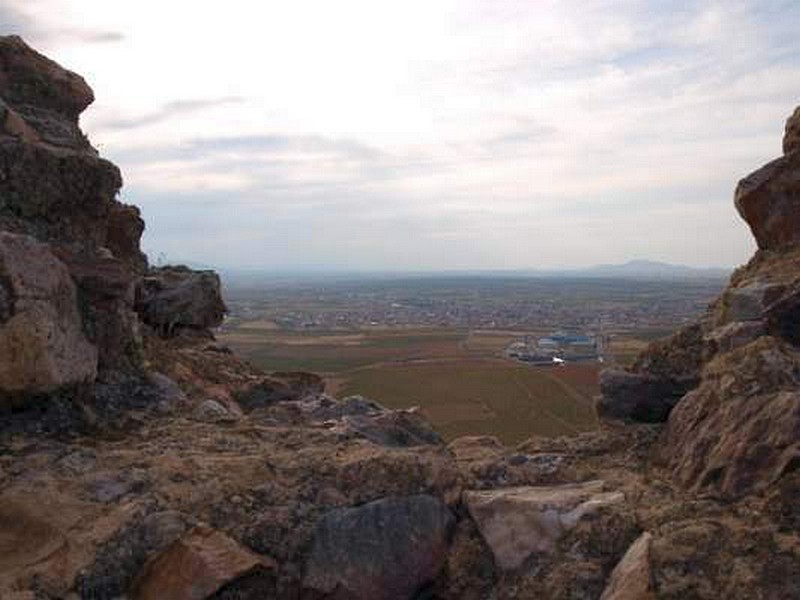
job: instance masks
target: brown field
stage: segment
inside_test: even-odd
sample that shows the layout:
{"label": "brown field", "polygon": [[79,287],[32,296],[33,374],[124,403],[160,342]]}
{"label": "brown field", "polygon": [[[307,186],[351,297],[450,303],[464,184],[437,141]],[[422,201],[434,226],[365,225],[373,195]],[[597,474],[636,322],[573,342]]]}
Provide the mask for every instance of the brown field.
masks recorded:
{"label": "brown field", "polygon": [[405,364],[387,364],[359,369],[343,374],[337,390],[340,395],[360,394],[377,399],[386,406],[396,408],[419,406],[438,431],[448,439],[463,435],[494,434],[506,444],[515,444],[534,435],[552,436],[578,433],[597,427],[591,398],[596,393],[598,364],[576,364],[563,367],[536,367],[506,360],[490,359],[460,359],[456,360],[428,360]]}
{"label": "brown field", "polygon": [[268,371],[287,370],[307,370],[323,373],[328,381],[328,392],[338,396],[358,394],[370,397],[389,407],[400,408],[418,406],[448,440],[461,435],[489,434],[495,436],[512,445],[534,435],[555,435],[572,434],[594,428],[596,422],[591,400],[598,392],[597,376],[600,366],[596,363],[575,363],[560,367],[536,367],[505,359],[501,354],[507,344],[528,332],[504,331],[467,331],[432,329],[366,329],[358,332],[348,331],[295,332],[254,327],[248,321],[218,337],[256,365]]}

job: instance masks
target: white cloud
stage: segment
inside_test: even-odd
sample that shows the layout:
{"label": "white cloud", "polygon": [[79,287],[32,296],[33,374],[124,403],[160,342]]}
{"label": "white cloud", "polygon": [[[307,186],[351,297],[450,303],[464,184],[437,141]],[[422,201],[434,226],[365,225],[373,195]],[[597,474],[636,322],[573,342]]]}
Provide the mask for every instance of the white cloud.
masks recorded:
{"label": "white cloud", "polygon": [[[380,2],[363,0],[281,2],[154,0],[125,3],[91,0],[0,0],[0,17],[16,28],[29,28],[43,50],[87,77],[99,98],[84,120],[93,141],[126,172],[126,199],[141,204],[148,219],[147,247],[200,261],[284,266],[315,264],[420,268],[572,265],[642,257],[702,264],[735,264],[746,259],[753,247],[746,229],[736,218],[729,197],[737,179],[778,153],[782,121],[798,101],[800,66],[795,29],[800,7],[790,2],[543,1],[517,0]],[[100,47],[89,39],[118,32]],[[179,231],[181,220],[204,236]]]}

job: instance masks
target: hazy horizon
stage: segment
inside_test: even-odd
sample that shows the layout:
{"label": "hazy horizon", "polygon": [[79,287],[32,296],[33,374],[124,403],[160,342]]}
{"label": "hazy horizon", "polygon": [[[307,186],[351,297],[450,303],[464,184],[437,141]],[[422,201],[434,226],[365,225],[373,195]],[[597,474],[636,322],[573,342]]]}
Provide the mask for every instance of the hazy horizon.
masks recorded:
{"label": "hazy horizon", "polygon": [[731,201],[736,181],[780,154],[783,122],[799,102],[800,50],[795,38],[800,6],[792,2],[598,2],[455,1],[390,3],[374,1],[259,3],[232,0],[223,5],[145,0],[125,4],[90,0],[0,0],[0,33],[20,35],[36,48],[86,78],[98,98],[81,122],[100,153],[121,166],[125,180],[121,200],[140,206],[148,227],[142,244],[155,263],[158,256],[234,269],[361,271],[448,271],[564,269],[645,259],[692,266],[732,267],[746,261],[756,246]]}

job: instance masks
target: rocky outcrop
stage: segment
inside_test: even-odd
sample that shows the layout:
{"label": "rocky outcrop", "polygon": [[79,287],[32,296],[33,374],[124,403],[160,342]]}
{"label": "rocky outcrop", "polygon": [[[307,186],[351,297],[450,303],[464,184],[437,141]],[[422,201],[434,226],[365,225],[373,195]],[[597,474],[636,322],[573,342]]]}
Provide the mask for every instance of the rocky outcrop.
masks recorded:
{"label": "rocky outcrop", "polygon": [[652,580],[650,554],[653,535],[646,531],[630,547],[609,578],[609,582],[602,595],[600,600],[655,600],[656,596]]}
{"label": "rocky outcrop", "polygon": [[142,280],[137,301],[137,310],[144,322],[166,335],[171,335],[181,329],[203,330],[219,326],[222,322],[226,309],[221,296],[221,284],[218,275],[212,271],[194,271],[185,267],[152,268]]}
{"label": "rocky outcrop", "polygon": [[[4,74],[0,80],[0,91],[6,111],[15,113],[9,118],[19,127],[35,133],[21,136],[55,147],[84,150],[90,150],[88,142],[82,134],[78,126],[78,117],[94,100],[93,92],[83,78],[62,68],[53,61],[34,51],[17,36],[3,37],[0,46],[0,70]],[[9,135],[14,135],[14,131],[6,129]]]}
{"label": "rocky outcrop", "polygon": [[596,401],[596,409],[599,417],[606,419],[631,420],[641,422],[662,422],[666,420],[671,410],[684,394],[695,386],[698,380],[692,376],[681,379],[651,375],[647,373],[632,373],[627,371],[607,369],[602,372],[600,378],[601,397]]}
{"label": "rocky outcrop", "polygon": [[319,598],[359,600],[413,600],[427,586],[432,583],[444,564],[454,519],[448,508],[437,499],[426,495],[380,500],[360,507],[333,511],[324,517],[316,529],[303,583],[306,588],[314,591]]}
{"label": "rocky outcrop", "polygon": [[557,486],[510,488],[486,491],[468,491],[464,493],[464,501],[482,536],[491,549],[498,567],[507,571],[519,569],[534,555],[552,555],[562,537],[583,519],[589,517],[601,509],[625,501],[622,493],[605,491],[605,484],[601,480],[579,484],[566,484]]}
{"label": "rocky outcrop", "polygon": [[645,422],[662,422],[666,420],[670,412],[680,398],[697,384],[700,370],[709,353],[702,323],[683,328],[668,338],[651,344],[636,360],[628,370],[607,369],[602,372],[600,377],[601,397],[597,400],[596,407],[599,416],[606,419]]}
{"label": "rocky outcrop", "polygon": [[791,116],[787,119],[783,141],[783,151],[786,156],[800,149],[800,107],[798,107]]}
{"label": "rocky outcrop", "polygon": [[[262,586],[268,586],[270,581],[274,581],[275,563],[265,558],[260,557],[242,547],[229,537],[206,526],[199,526],[175,542],[147,563],[134,585],[133,597],[139,600],[159,600],[166,598],[173,600],[205,600],[227,586],[233,586],[240,578],[257,576],[262,582]],[[261,592],[268,591],[262,587]]]}
{"label": "rocky outcrop", "polygon": [[97,370],[98,357],[96,348],[89,343],[84,333],[77,303],[77,293],[66,266],[51,253],[47,246],[27,236],[1,232],[0,237],[0,391],[5,400],[0,403],[25,402],[24,395],[36,395],[48,393],[63,387],[94,380]]}

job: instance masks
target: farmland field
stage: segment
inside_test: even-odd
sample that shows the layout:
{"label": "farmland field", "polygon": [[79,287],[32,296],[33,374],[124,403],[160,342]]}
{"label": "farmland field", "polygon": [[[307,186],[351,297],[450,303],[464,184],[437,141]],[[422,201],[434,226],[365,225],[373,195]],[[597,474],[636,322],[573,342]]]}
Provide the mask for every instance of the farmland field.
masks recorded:
{"label": "farmland field", "polygon": [[218,336],[236,352],[267,372],[292,370],[313,371],[325,376],[328,392],[338,397],[360,394],[394,408],[418,406],[447,439],[466,434],[493,434],[511,445],[532,435],[574,434],[597,426],[591,400],[598,394],[599,361],[570,362],[564,366],[536,366],[507,359],[504,352],[511,342],[547,336],[558,330],[588,334],[603,333],[603,365],[628,365],[649,342],[665,335],[698,316],[723,285],[722,280],[648,281],[602,279],[462,276],[325,276],[305,278],[242,278],[226,290],[226,299],[231,311]]}
{"label": "farmland field", "polygon": [[495,435],[508,444],[517,443],[533,435],[564,435],[592,429],[597,425],[591,399],[596,387],[597,364],[578,364],[561,367],[536,367],[505,360],[481,359],[456,360],[434,360],[405,364],[382,365],[360,369],[347,373],[339,391],[341,395],[359,394],[378,399],[386,406],[394,408],[418,406],[440,433],[449,439],[464,435]]}
{"label": "farmland field", "polygon": [[579,363],[558,367],[536,367],[501,358],[502,349],[522,334],[511,331],[460,331],[432,329],[372,330],[357,332],[286,332],[243,323],[234,330],[221,334],[219,338],[253,363],[268,371],[301,369],[319,372],[326,376],[329,391],[339,397],[358,394],[372,398],[391,409],[418,406],[441,434],[448,439],[462,435],[493,434],[512,445],[534,435],[555,435],[572,434],[594,428],[596,424],[591,398],[597,394],[598,363]]}

